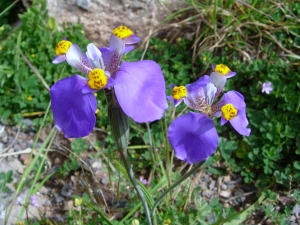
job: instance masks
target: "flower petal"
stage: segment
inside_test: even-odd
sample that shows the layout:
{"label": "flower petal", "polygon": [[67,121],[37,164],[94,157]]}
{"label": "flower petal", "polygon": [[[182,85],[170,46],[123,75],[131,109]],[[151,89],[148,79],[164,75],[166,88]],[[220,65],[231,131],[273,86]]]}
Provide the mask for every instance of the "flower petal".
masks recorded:
{"label": "flower petal", "polygon": [[135,121],[140,123],[149,122],[160,119],[163,116],[164,112],[168,107],[165,90],[165,81],[160,66],[152,60],[144,60],[143,61],[133,62],[123,62],[116,73],[114,78],[116,83],[114,87],[117,98],[121,107],[125,113]]}
{"label": "flower petal", "polygon": [[239,111],[238,115],[234,118],[229,121],[234,128],[238,133],[242,135],[249,136],[251,132],[251,129],[246,127],[249,125],[248,119],[247,119],[245,110],[243,111]]}
{"label": "flower petal", "polygon": [[140,40],[140,38],[139,37],[135,35],[131,35],[130,37],[126,38],[123,39],[126,45],[129,44],[129,45],[138,43]]}
{"label": "flower petal", "polygon": [[186,86],[188,93],[184,101],[187,106],[195,110],[201,111],[202,110],[202,106],[206,104],[206,101],[205,96],[206,98],[205,91],[206,87],[209,82],[209,77],[206,75],[203,76],[195,82]]}
{"label": "flower petal", "polygon": [[[238,111],[237,115],[232,119],[230,120],[229,121],[236,131],[242,135],[249,136],[251,131],[251,129],[247,127],[249,123],[247,118],[246,115],[246,105],[244,101],[244,98],[242,94],[236,91],[230,91],[226,93],[225,93],[220,101],[214,105],[214,109],[218,109],[216,113],[220,111],[221,107],[225,105],[226,104],[232,104]],[[222,115],[221,125],[225,124],[226,120]]]}
{"label": "flower petal", "polygon": [[114,74],[118,67],[122,56],[125,49],[125,44],[123,40],[112,34],[110,37],[110,46],[108,50],[110,52],[104,51],[103,53],[102,49],[100,49],[103,54],[104,54],[103,58],[106,70],[109,71],[113,78],[114,76]]}
{"label": "flower petal", "polygon": [[91,63],[87,57],[76,44],[72,44],[67,53],[66,54],[66,61],[72,66],[76,68],[85,74],[88,74],[93,68],[92,64]]}
{"label": "flower petal", "polygon": [[96,109],[97,105],[96,99],[93,93],[82,94],[82,89],[86,84],[87,80],[79,75],[74,75],[60,80],[56,83],[50,88],[51,106],[53,112],[54,122],[57,129],[64,133],[65,137],[70,138],[79,138],[88,135],[94,128],[96,119],[95,114]]}
{"label": "flower petal", "polygon": [[58,64],[64,62],[66,60],[66,56],[64,54],[62,55],[55,56],[55,57],[52,62],[54,64]]}
{"label": "flower petal", "polygon": [[214,84],[217,89],[216,97],[218,96],[223,89],[225,85],[227,80],[227,76],[224,75],[220,73],[216,72],[212,72],[210,75],[210,82]]}
{"label": "flower petal", "polygon": [[199,162],[204,160],[214,153],[217,147],[218,143],[218,135],[212,119],[203,114],[193,113],[195,112],[190,112],[177,118],[173,121],[168,129],[168,137],[171,145],[175,152],[176,157],[187,162],[191,164]]}

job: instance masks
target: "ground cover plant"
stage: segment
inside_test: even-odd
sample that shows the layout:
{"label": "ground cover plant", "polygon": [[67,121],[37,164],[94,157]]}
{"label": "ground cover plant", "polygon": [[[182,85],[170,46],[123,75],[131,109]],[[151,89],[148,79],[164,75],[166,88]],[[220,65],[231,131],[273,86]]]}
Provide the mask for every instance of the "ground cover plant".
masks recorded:
{"label": "ground cover plant", "polygon": [[[104,48],[100,51],[86,40],[81,25],[71,24],[65,25],[62,31],[57,30],[55,20],[47,16],[45,1],[37,1],[20,18],[23,24],[16,29],[4,24],[0,27],[0,50],[1,98],[0,115],[2,123],[15,123],[28,116],[36,116],[37,139],[44,125],[53,127],[42,147],[36,149],[23,177],[32,179],[30,185],[22,179],[18,185],[15,200],[22,187],[29,185],[31,198],[53,174],[40,178],[43,172],[47,153],[51,147],[58,128],[68,138],[79,138],[72,142],[69,158],[56,173],[63,177],[81,168],[81,154],[89,144],[83,138],[96,127],[105,130],[104,146],[98,142],[94,147],[98,154],[89,157],[101,157],[111,178],[110,186],[119,195],[130,199],[123,211],[123,217],[116,219],[110,213],[111,209],[88,188],[82,196],[73,196],[74,208],[67,214],[65,223],[72,224],[248,224],[253,212],[263,212],[258,222],[268,220],[275,224],[291,224],[291,216],[296,210],[300,200],[299,195],[300,163],[299,112],[300,102],[297,94],[300,88],[299,65],[299,24],[300,4],[295,1],[270,1],[264,2],[252,1],[187,1],[187,6],[173,13],[152,29],[154,38],[149,39],[148,49],[132,50],[132,46],[139,41],[138,34],[133,34],[125,27],[111,31],[110,48]],[[198,169],[218,176],[235,173],[242,177],[244,182],[256,187],[251,204],[242,210],[231,207],[225,208],[217,197],[207,201],[199,196],[199,186],[191,183]],[[73,106],[84,127],[72,122],[70,128],[65,123],[70,116],[64,113]],[[6,184],[11,182],[11,172],[7,174],[1,173],[1,192],[6,192]],[[37,221],[23,221],[28,224],[49,224],[56,223],[43,217]],[[146,71],[141,81],[129,76],[124,81],[120,77]],[[219,119],[212,121],[210,116],[222,115],[222,127]],[[24,213],[30,202],[30,196],[22,209]],[[148,171],[139,179],[135,178],[144,170]],[[203,128],[194,127],[200,120]],[[83,102],[90,102],[90,106],[82,107]],[[56,43],[61,43],[61,48],[55,50]],[[120,58],[128,63],[119,64]],[[157,106],[148,110],[147,105]],[[132,185],[131,192],[125,188]],[[148,87],[139,88],[141,83]],[[125,95],[127,88],[132,91]],[[154,67],[154,71],[145,69]],[[74,86],[82,88],[74,90]]]}

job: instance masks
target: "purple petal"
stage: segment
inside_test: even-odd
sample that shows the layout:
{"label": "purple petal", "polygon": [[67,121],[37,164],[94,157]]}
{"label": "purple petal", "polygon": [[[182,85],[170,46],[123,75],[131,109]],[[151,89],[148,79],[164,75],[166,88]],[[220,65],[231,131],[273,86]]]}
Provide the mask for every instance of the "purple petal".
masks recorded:
{"label": "purple petal", "polygon": [[168,129],[168,137],[171,145],[175,152],[175,156],[179,159],[183,160],[191,164],[195,163],[200,162],[206,159],[215,152],[218,144],[218,135],[212,119],[203,114],[193,113],[195,112],[190,112],[177,118],[173,121]]}
{"label": "purple petal", "polygon": [[66,61],[72,66],[76,68],[85,74],[88,74],[93,68],[93,67],[86,55],[81,50],[76,44],[72,44],[67,53],[66,54]]}
{"label": "purple petal", "polygon": [[125,46],[125,48],[123,52],[123,54],[125,54],[129,52],[134,49],[134,46],[130,45],[129,46]]}
{"label": "purple petal", "polygon": [[91,43],[87,45],[87,50],[86,54],[88,58],[94,61],[98,60],[103,57],[102,56],[102,55],[100,50],[92,43]]}
{"label": "purple petal", "polygon": [[232,71],[230,71],[230,72],[226,74],[227,79],[232,77],[236,75],[236,72]]}
{"label": "purple petal", "polygon": [[52,62],[54,64],[58,64],[64,62],[66,60],[66,56],[64,54],[62,55],[55,56],[55,57]]}
{"label": "purple petal", "polygon": [[223,89],[225,85],[227,80],[227,76],[224,75],[220,73],[216,72],[212,72],[210,75],[210,82],[214,84],[217,89],[216,97],[218,96]]}
{"label": "purple petal", "polygon": [[172,102],[173,102],[174,106],[175,107],[176,107],[184,100],[182,99],[176,100],[171,96],[167,96],[167,99]]}
{"label": "purple petal", "polygon": [[131,35],[130,37],[126,38],[123,39],[126,45],[127,44],[135,44],[139,42],[140,40],[140,38],[139,37],[135,35]]}
{"label": "purple petal", "polygon": [[[114,76],[114,74],[118,67],[122,56],[125,49],[125,45],[122,39],[119,38],[114,35],[111,35],[110,38],[110,42],[109,53],[105,52],[104,54],[106,54],[103,58],[106,70],[108,70],[112,76],[113,78]],[[102,50],[101,48],[101,51],[103,54]]]}
{"label": "purple petal", "polygon": [[189,93],[196,92],[197,92],[199,88],[205,87],[210,81],[210,77],[207,75],[203,75],[205,76],[200,77],[197,81],[191,84],[186,85],[186,87]]}
{"label": "purple petal", "polygon": [[[245,104],[243,95],[236,91],[230,91],[226,93],[225,93],[220,101],[214,105],[215,109],[218,109],[218,111],[226,104],[232,104],[238,111],[237,115],[232,119],[230,120],[229,121],[236,131],[242,135],[249,136],[251,131],[251,129],[247,127],[249,123],[247,118],[246,115],[246,104]],[[225,124],[226,120],[222,115],[221,124],[221,125]]]}
{"label": "purple petal", "polygon": [[203,76],[195,82],[191,84],[188,84],[186,87],[188,91],[187,96],[184,100],[185,104],[189,107],[195,110],[201,111],[202,110],[202,106],[206,104],[205,95],[205,89],[207,85],[209,82],[209,77],[206,75]]}
{"label": "purple petal", "polygon": [[123,62],[115,75],[115,85],[114,87],[117,98],[121,107],[125,113],[135,121],[140,123],[149,122],[160,119],[163,116],[164,112],[168,107],[165,90],[165,81],[160,66],[152,60],[144,60],[143,61],[133,62]]}
{"label": "purple petal", "polygon": [[60,80],[56,83],[50,88],[51,106],[53,112],[54,122],[57,129],[64,133],[66,138],[79,138],[88,135],[94,128],[96,119],[95,114],[96,109],[97,105],[96,99],[93,93],[82,94],[82,89],[86,84],[87,80],[79,75],[74,75]]}
{"label": "purple petal", "polygon": [[246,116],[246,112],[244,109],[243,111],[239,111],[237,116],[229,121],[234,128],[238,133],[242,135],[249,136],[251,132],[251,129],[247,127],[249,123],[247,118]]}

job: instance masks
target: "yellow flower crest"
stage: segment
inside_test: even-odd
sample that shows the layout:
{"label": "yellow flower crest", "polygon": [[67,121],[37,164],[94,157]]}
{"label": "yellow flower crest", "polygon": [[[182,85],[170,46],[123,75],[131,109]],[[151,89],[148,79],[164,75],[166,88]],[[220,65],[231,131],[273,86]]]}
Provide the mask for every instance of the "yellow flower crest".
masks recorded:
{"label": "yellow flower crest", "polygon": [[175,100],[179,100],[187,96],[187,90],[185,86],[174,86],[173,90],[172,91],[172,96]]}
{"label": "yellow flower crest", "polygon": [[105,75],[104,70],[97,68],[96,68],[89,72],[88,77],[88,82],[87,82],[90,88],[95,89],[100,89],[104,87],[107,83],[108,81],[108,77]]}
{"label": "yellow flower crest", "polygon": [[72,44],[71,42],[66,40],[63,40],[59,42],[56,47],[55,51],[56,55],[59,55],[66,54],[69,49],[70,48]]}
{"label": "yellow flower crest", "polygon": [[222,114],[225,119],[229,121],[230,120],[234,118],[237,114],[238,110],[231,104],[225,104],[221,109]]}
{"label": "yellow flower crest", "polygon": [[218,64],[217,66],[216,64],[215,71],[216,72],[220,73],[224,75],[228,74],[231,70],[226,65],[222,64]]}
{"label": "yellow flower crest", "polygon": [[112,34],[122,39],[127,38],[133,35],[132,29],[131,31],[128,27],[124,26],[120,26],[116,28],[115,28],[112,33],[114,33]]}

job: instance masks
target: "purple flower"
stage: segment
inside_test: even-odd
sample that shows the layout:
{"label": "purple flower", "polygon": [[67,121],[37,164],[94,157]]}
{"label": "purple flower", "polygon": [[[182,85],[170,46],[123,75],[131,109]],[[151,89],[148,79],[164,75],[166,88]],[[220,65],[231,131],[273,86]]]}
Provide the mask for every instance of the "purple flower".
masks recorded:
{"label": "purple flower", "polygon": [[30,197],[30,201],[31,205],[35,206],[36,207],[40,206],[38,204],[36,195],[33,195]]}
{"label": "purple flower", "polygon": [[55,126],[69,138],[78,138],[88,135],[92,130],[95,124],[96,99],[93,93],[104,88],[115,92],[118,102],[125,114],[138,123],[149,122],[160,119],[163,115],[168,106],[166,99],[164,78],[160,66],[152,60],[146,60],[135,62],[126,62],[124,61],[120,64],[123,54],[133,49],[132,44],[139,42],[139,38],[133,34],[129,28],[122,26],[115,28],[110,38],[110,47],[98,49],[94,44],[87,45],[87,52],[83,53],[75,43],[68,46],[62,45],[63,50],[57,50],[56,54],[60,54],[69,64],[88,76],[84,78],[77,75],[62,79],[52,86],[50,90],[51,101],[54,118]]}
{"label": "purple flower", "polygon": [[[214,153],[218,144],[218,135],[212,119],[209,117],[221,117],[221,125],[222,125],[229,121],[236,131],[242,135],[249,136],[251,130],[247,128],[248,122],[246,115],[246,105],[244,101],[244,97],[237,91],[230,91],[224,94],[220,101],[216,103],[214,103],[220,92],[217,87],[218,83],[216,77],[216,72],[213,72],[209,77],[206,75],[202,77],[197,81],[191,84],[184,86],[178,91],[178,87],[174,86],[173,85],[172,96],[168,96],[168,99],[174,102],[175,107],[182,101],[192,109],[201,112],[199,113],[190,112],[175,119],[169,127],[168,132],[169,141],[175,152],[176,157],[191,164],[199,162],[204,160]],[[223,89],[225,83],[221,85]]]}
{"label": "purple flower", "polygon": [[148,185],[148,181],[142,176],[140,176],[139,179],[144,185]]}
{"label": "purple flower", "polygon": [[271,94],[269,93],[273,90],[272,85],[272,83],[270,82],[265,82],[267,83],[263,83],[262,86],[262,93],[266,92],[264,93],[269,94]]}
{"label": "purple flower", "polygon": [[18,195],[15,201],[16,206],[17,205],[21,205],[22,203],[22,198],[19,196]]}

